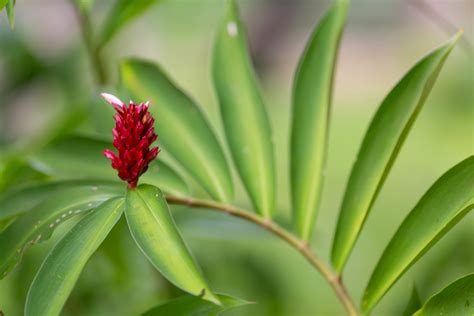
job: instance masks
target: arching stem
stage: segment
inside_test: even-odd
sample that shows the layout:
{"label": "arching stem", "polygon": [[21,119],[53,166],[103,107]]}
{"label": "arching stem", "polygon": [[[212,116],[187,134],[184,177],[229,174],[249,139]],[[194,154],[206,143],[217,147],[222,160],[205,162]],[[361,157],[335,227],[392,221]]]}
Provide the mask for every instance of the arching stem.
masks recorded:
{"label": "arching stem", "polygon": [[184,198],[172,196],[167,196],[166,198],[169,204],[182,205],[199,208],[204,208],[224,213],[247,220],[262,227],[284,241],[304,256],[307,260],[324,278],[332,288],[350,316],[358,316],[359,314],[340,277],[333,272],[308,246],[305,242],[301,240],[276,223],[268,219],[261,217],[258,215],[233,206],[213,201],[190,198]]}

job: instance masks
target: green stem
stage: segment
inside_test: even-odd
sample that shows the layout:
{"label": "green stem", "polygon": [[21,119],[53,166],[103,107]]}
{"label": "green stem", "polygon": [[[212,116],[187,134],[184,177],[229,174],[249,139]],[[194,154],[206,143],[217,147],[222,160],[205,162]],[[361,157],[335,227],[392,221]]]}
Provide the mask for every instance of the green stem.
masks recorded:
{"label": "green stem", "polygon": [[273,221],[234,206],[213,201],[190,198],[184,198],[172,196],[167,196],[166,198],[169,204],[183,205],[200,208],[205,208],[221,212],[250,221],[262,227],[287,243],[296,250],[301,253],[314,268],[316,268],[332,288],[350,316],[358,316],[359,314],[355,306],[340,277],[333,272],[310,248],[306,242],[300,239]]}
{"label": "green stem", "polygon": [[79,7],[74,0],[72,0],[73,5],[75,9],[76,14],[78,18],[80,28],[86,48],[90,58],[92,66],[97,82],[101,85],[105,85],[108,80],[107,74],[103,60],[101,56],[101,49],[94,44],[92,28],[90,17],[87,11]]}

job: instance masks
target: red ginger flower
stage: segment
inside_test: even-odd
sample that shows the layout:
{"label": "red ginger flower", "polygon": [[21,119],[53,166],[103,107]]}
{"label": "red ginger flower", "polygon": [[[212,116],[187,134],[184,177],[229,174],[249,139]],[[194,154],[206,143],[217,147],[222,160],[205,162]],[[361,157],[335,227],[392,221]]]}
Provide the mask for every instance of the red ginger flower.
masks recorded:
{"label": "red ginger flower", "polygon": [[156,158],[159,152],[159,147],[150,148],[151,144],[157,139],[153,126],[154,120],[150,113],[148,112],[149,102],[136,104],[131,101],[128,106],[116,97],[106,93],[100,94],[106,101],[112,105],[117,112],[114,117],[116,124],[112,131],[114,137],[113,144],[118,151],[118,156],[112,151],[108,149],[104,150],[103,154],[112,161],[112,167],[118,171],[118,175],[122,180],[127,181],[129,188],[136,188],[139,176],[145,172],[148,168],[149,163]]}

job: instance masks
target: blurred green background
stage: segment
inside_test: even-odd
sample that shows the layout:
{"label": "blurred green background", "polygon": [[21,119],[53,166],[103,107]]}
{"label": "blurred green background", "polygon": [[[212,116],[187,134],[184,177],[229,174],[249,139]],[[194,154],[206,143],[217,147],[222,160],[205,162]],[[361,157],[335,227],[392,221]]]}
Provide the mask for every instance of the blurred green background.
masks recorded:
{"label": "blurred green background", "polygon": [[[176,82],[200,103],[223,139],[222,128],[210,79],[210,53],[216,27],[222,12],[223,1],[207,0],[163,0],[124,28],[103,51],[103,57],[110,80],[106,86],[97,85],[71,2],[66,0],[19,0],[15,9],[16,21],[14,30],[10,30],[4,11],[0,17],[0,153],[4,159],[12,149],[27,143],[39,146],[47,134],[61,127],[68,118],[65,130],[78,130],[84,133],[106,135],[113,123],[98,95],[102,90],[114,91],[118,83],[117,66],[121,57],[136,56],[159,62]],[[407,70],[423,55],[447,40],[458,28],[464,28],[464,39],[472,43],[474,36],[474,3],[468,0],[440,0],[426,1],[429,7],[442,15],[446,22],[429,14],[430,10],[409,0],[354,0],[352,5],[337,64],[329,150],[323,201],[312,246],[327,262],[338,213],[348,175],[368,123],[382,99]],[[458,45],[449,58],[423,110],[409,136],[377,201],[345,271],[345,283],[358,302],[369,276],[385,246],[402,220],[426,190],[442,173],[474,152],[474,60],[471,46],[466,41]],[[344,311],[327,284],[298,253],[259,228],[235,218],[200,210],[175,208],[178,224],[210,284],[216,291],[231,294],[258,303],[224,313],[228,315],[280,316],[343,315]],[[248,30],[251,50],[274,131],[278,169],[278,220],[285,225],[289,223],[288,146],[291,83],[298,58],[312,29],[329,5],[329,0],[243,0],[238,2]],[[159,275],[134,246],[122,221],[88,264],[65,308],[64,315],[136,315],[160,302],[182,294]],[[400,280],[375,309],[373,315],[400,315],[415,283],[423,300],[455,279],[474,270],[474,215],[469,214]],[[50,241],[33,247],[13,273],[0,282],[0,308],[7,316],[21,315],[27,289],[44,255],[59,236],[67,230],[70,223],[61,228]],[[11,165],[3,165],[1,189],[42,176],[27,170],[12,179],[7,178]],[[114,1],[95,1],[92,23],[93,28],[99,27]],[[251,207],[239,183],[236,205]],[[195,188],[196,195],[203,195],[202,190]]]}

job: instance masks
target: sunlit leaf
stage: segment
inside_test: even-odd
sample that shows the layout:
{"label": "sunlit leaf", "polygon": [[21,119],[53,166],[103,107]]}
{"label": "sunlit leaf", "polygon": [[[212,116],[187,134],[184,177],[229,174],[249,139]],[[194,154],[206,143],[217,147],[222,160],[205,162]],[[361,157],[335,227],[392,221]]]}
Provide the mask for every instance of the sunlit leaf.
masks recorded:
{"label": "sunlit leaf", "polygon": [[413,289],[409,300],[405,308],[402,316],[411,316],[418,310],[419,310],[422,305],[419,295],[415,286],[413,286]]}
{"label": "sunlit leaf", "polygon": [[342,0],[335,2],[314,31],[301,58],[294,80],[293,95],[293,117],[291,139],[291,178],[292,200],[296,228],[299,235],[305,240],[309,240],[312,235],[318,209],[322,189],[328,134],[330,107],[332,92],[333,77],[339,43],[346,19],[348,5],[347,1]]}
{"label": "sunlit leaf", "polygon": [[162,147],[176,158],[183,166],[206,190],[213,198],[223,201],[229,201],[233,194],[233,185],[228,166],[222,149],[207,120],[201,111],[192,100],[172,83],[158,66],[152,63],[136,60],[127,60],[122,63],[121,72],[123,82],[127,88],[136,100],[151,100],[150,110],[157,122],[156,127]]}
{"label": "sunlit leaf", "polygon": [[147,10],[147,9],[160,0],[140,0],[136,1],[124,0],[116,0],[115,4],[108,15],[102,28],[98,42],[98,46],[103,46],[121,29],[128,23],[135,18]]}
{"label": "sunlit leaf", "polygon": [[362,309],[367,312],[377,303],[398,279],[418,260],[441,238],[471,210],[474,208],[474,156],[471,156],[453,167],[434,183],[404,220],[384,251],[371,277],[364,294],[362,305]]}
{"label": "sunlit leaf", "polygon": [[9,0],[0,0],[0,10],[3,10],[7,4]]}
{"label": "sunlit leaf", "polygon": [[110,198],[123,195],[123,188],[119,189],[115,186],[99,185],[101,186],[74,187],[66,189],[59,194],[51,197],[41,203],[35,207],[29,212],[21,216],[0,233],[0,279],[7,275],[8,272],[12,270],[28,247],[37,243],[49,239],[56,227],[72,217],[86,212],[96,207]]}
{"label": "sunlit leaf", "polygon": [[436,294],[430,297],[420,310],[415,313],[414,316],[429,316],[433,315],[454,316],[470,316],[474,315],[474,274],[471,273],[455,281]]}
{"label": "sunlit leaf", "polygon": [[123,198],[116,198],[105,202],[78,222],[54,247],[46,258],[34,279],[30,287],[27,297],[25,307],[25,315],[59,315],[79,276],[87,262],[103,241],[122,215],[124,204]]}
{"label": "sunlit leaf", "polygon": [[200,272],[184,242],[174,222],[165,199],[163,195],[159,189],[150,185],[142,185],[135,189],[128,190],[126,198],[126,205],[125,212],[130,231],[134,239],[138,246],[150,262],[171,282],[178,287],[196,296],[201,296],[205,299],[214,303],[219,303],[218,299],[210,290]]}
{"label": "sunlit leaf", "polygon": [[233,158],[238,171],[257,211],[266,217],[271,217],[275,202],[275,168],[273,142],[271,128],[258,87],[251,60],[250,60],[243,26],[238,16],[237,8],[234,1],[228,0],[227,11],[218,31],[214,47],[213,66],[213,79],[219,102],[225,130]]}
{"label": "sunlit leaf", "polygon": [[349,179],[340,213],[332,251],[332,261],[336,271],[341,272],[350,254],[376,198],[405,140],[433,86],[445,60],[451,51],[460,35],[460,32],[455,38],[426,56],[415,65],[392,90],[382,103],[371,122],[363,141]]}
{"label": "sunlit leaf", "polygon": [[144,313],[143,316],[171,316],[169,315],[178,316],[217,316],[222,312],[229,309],[248,304],[250,303],[240,299],[225,295],[216,295],[219,299],[222,305],[217,305],[208,301],[204,300],[199,297],[189,295],[180,297],[157,306]]}
{"label": "sunlit leaf", "polygon": [[[108,159],[104,157],[102,153],[104,149],[108,148],[113,149],[112,143],[82,136],[72,136],[60,140],[46,147],[30,159],[33,166],[45,173],[60,179],[83,178],[91,178],[108,179],[122,181],[118,178],[117,171],[112,168]],[[140,182],[161,186],[164,191],[177,195],[185,195],[189,192],[186,184],[178,174],[161,161],[155,161],[150,164],[148,171],[140,177]]]}
{"label": "sunlit leaf", "polygon": [[92,188],[105,187],[118,192],[125,192],[125,187],[123,184],[116,182],[92,179],[86,179],[82,180],[76,180],[56,181],[42,182],[20,187],[6,192],[0,196],[0,222],[22,214],[31,209],[49,197],[57,194],[61,194],[61,191],[73,188],[81,188],[85,190],[92,190]]}

